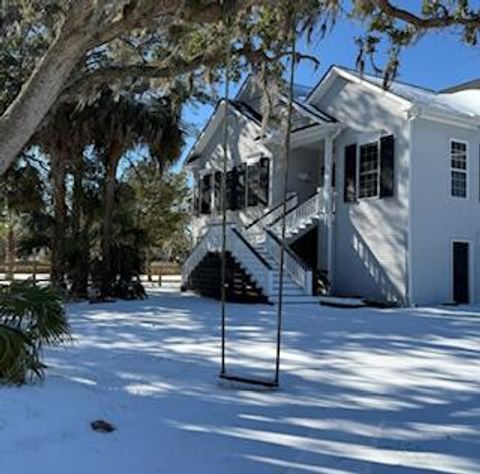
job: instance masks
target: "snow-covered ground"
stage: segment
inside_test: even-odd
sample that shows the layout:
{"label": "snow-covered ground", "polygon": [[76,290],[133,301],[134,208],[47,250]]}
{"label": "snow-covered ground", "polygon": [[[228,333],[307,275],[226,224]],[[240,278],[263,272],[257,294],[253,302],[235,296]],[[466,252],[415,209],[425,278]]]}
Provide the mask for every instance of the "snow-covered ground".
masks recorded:
{"label": "snow-covered ground", "polygon": [[[444,308],[397,310],[339,309],[308,305],[285,308],[281,389],[277,391],[249,390],[218,383],[219,357],[218,302],[189,295],[163,291],[144,301],[97,305],[73,304],[68,309],[75,335],[74,346],[48,351],[49,372],[46,381],[39,386],[0,389],[0,474],[40,474],[267,473],[286,472],[334,474],[357,473],[430,473],[480,474],[480,308]],[[229,371],[265,376],[273,361],[275,307],[229,305]],[[112,435],[93,432],[88,423],[102,418],[118,427]]]}

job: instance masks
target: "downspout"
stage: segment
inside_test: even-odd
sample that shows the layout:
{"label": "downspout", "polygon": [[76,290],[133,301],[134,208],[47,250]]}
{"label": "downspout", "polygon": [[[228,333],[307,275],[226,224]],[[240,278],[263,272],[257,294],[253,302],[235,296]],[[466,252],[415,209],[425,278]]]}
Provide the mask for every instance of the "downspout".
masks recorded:
{"label": "downspout", "polygon": [[414,209],[412,192],[413,168],[413,160],[415,156],[415,150],[414,145],[415,141],[413,132],[414,128],[414,122],[419,116],[420,118],[422,112],[420,108],[414,106],[407,110],[409,148],[408,165],[407,201],[408,205],[407,232],[406,266],[406,301],[408,306],[414,306],[415,304],[413,294],[414,296],[413,273],[413,255],[412,251],[413,247],[413,226],[414,222],[413,213]]}
{"label": "downspout", "polygon": [[325,164],[323,197],[324,197],[326,215],[327,235],[327,272],[329,284],[329,292],[330,294],[333,283],[334,270],[333,263],[334,241],[333,237],[335,220],[334,211],[334,201],[332,181],[332,174],[334,157],[333,154],[333,148],[335,140],[343,130],[342,128],[337,128],[332,134],[326,137],[325,144]]}

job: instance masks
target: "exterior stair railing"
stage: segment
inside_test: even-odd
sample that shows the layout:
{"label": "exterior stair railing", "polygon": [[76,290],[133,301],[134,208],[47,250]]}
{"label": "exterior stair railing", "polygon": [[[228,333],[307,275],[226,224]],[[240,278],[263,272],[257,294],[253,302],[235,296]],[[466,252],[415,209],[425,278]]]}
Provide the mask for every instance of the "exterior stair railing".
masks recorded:
{"label": "exterior stair railing", "polygon": [[[245,234],[250,242],[255,243],[260,243],[265,241],[265,229],[278,220],[283,214],[283,203],[282,203],[271,209],[264,215],[247,225],[245,229]],[[297,204],[298,201],[296,192],[287,198],[287,212],[294,208]]]}
{"label": "exterior stair railing", "polygon": [[[285,246],[284,263],[284,269],[290,276],[304,291],[306,295],[313,295],[313,273],[311,268],[306,264],[287,246]],[[280,263],[280,257],[282,246],[281,240],[270,230],[266,230],[266,249],[270,256],[278,263]]]}
{"label": "exterior stair railing", "polygon": [[[279,265],[282,245],[281,241],[283,205],[279,205],[245,227],[240,224],[228,224],[227,229],[226,248],[252,277],[255,282],[267,297],[273,296],[274,280],[274,269],[255,247],[262,244],[270,258]],[[326,218],[327,214],[320,190],[303,202],[297,205],[297,195],[292,195],[287,202],[288,211],[285,216],[286,234],[287,238],[316,221]],[[220,252],[222,240],[222,225],[209,225],[205,234],[184,263],[182,271],[182,281],[185,286],[190,274],[209,252]],[[301,287],[306,295],[313,295],[313,270],[304,262],[286,244],[284,260],[285,271],[297,285]]]}
{"label": "exterior stair railing", "polygon": [[[289,210],[285,217],[285,230],[287,238],[291,237],[296,232],[304,226],[316,220],[320,220],[326,218],[326,208],[323,202],[321,192],[317,192],[308,199]],[[281,236],[282,226],[282,215],[277,220],[270,225],[270,229],[278,236]]]}
{"label": "exterior stair railing", "polygon": [[[226,230],[226,250],[230,252],[244,269],[250,274],[258,286],[267,297],[271,295],[273,290],[273,270],[269,263],[265,260],[245,238],[234,226],[228,226]],[[220,252],[222,249],[222,228],[219,224],[215,226],[211,226],[201,240],[192,251],[182,267],[182,284],[186,285],[188,278],[195,268],[209,252]]]}

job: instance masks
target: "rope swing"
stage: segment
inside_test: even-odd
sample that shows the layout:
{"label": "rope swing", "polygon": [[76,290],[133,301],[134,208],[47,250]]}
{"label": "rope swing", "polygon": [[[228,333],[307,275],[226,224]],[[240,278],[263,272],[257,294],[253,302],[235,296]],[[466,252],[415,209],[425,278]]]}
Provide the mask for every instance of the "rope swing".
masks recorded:
{"label": "rope swing", "polygon": [[278,388],[280,381],[280,366],[283,302],[284,266],[286,246],[286,233],[287,191],[291,143],[290,142],[291,124],[293,105],[293,93],[295,74],[296,44],[296,27],[295,14],[291,16],[291,55],[290,74],[288,86],[288,95],[285,120],[285,136],[283,146],[283,156],[285,168],[283,196],[283,211],[281,228],[280,264],[279,279],[275,363],[274,376],[272,380],[265,380],[234,375],[227,372],[226,363],[226,326],[227,322],[226,311],[226,262],[227,240],[227,221],[226,180],[228,165],[228,118],[231,68],[231,48],[229,31],[230,23],[228,16],[225,22],[227,33],[227,48],[226,53],[224,98],[225,106],[223,120],[223,154],[221,184],[222,237],[221,254],[221,369],[219,377],[229,381],[271,388]]}
{"label": "rope swing", "polygon": [[283,316],[283,294],[284,272],[284,265],[286,246],[286,225],[287,203],[290,156],[291,154],[291,126],[293,106],[293,100],[295,73],[296,45],[296,25],[295,16],[292,14],[291,25],[291,53],[290,76],[288,87],[288,95],[286,125],[284,147],[284,163],[285,165],[283,195],[283,210],[282,215],[281,238],[280,264],[278,298],[277,325],[276,360],[274,382],[277,387],[279,385],[280,365],[281,340]]}

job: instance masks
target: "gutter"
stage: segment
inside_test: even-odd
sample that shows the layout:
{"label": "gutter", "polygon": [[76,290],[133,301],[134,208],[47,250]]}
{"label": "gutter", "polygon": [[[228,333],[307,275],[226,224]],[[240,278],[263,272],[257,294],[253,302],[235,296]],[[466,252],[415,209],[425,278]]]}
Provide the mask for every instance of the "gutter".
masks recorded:
{"label": "gutter", "polygon": [[442,113],[429,107],[417,105],[413,105],[405,110],[408,120],[419,118],[424,118],[424,119],[456,126],[458,126],[475,130],[480,128],[480,117],[476,115],[459,115],[452,112],[452,115],[447,115],[446,113]]}

